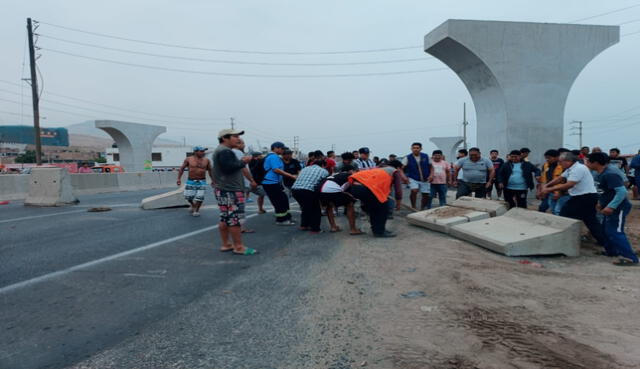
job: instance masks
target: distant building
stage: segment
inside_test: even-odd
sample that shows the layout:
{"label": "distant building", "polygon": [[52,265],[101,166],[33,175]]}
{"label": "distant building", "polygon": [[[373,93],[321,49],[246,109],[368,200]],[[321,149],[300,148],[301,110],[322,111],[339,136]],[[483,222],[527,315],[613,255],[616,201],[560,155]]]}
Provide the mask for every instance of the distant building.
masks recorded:
{"label": "distant building", "polygon": [[[158,146],[152,148],[152,164],[153,168],[169,168],[180,167],[185,159],[193,154],[192,147],[188,146]],[[120,165],[119,151],[117,147],[111,147],[106,149],[106,156],[107,164],[114,165]]]}
{"label": "distant building", "polygon": [[[31,145],[35,144],[34,128],[26,125],[16,125],[12,126],[0,126],[0,142],[16,143],[21,144],[27,144]],[[66,128],[41,128],[40,133],[41,141],[42,145],[51,146],[69,146],[69,135]]]}

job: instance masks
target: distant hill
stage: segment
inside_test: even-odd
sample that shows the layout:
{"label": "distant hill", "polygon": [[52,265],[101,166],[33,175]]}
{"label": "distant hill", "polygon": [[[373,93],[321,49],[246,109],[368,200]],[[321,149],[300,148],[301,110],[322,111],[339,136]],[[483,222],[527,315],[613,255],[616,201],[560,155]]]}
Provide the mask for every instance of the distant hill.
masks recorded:
{"label": "distant hill", "polygon": [[[110,147],[114,141],[105,131],[95,128],[94,121],[86,121],[84,122],[70,125],[65,127],[68,131],[70,135],[70,146],[76,146],[105,147]],[[182,141],[167,139],[159,137],[155,140],[154,144],[157,146],[182,146]]]}

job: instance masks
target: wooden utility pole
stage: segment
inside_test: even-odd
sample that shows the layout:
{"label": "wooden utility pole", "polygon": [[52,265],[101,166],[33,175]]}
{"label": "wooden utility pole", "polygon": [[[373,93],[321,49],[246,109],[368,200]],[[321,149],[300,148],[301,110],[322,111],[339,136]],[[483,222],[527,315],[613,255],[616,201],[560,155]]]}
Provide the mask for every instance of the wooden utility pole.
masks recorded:
{"label": "wooden utility pole", "polygon": [[34,133],[36,152],[36,165],[42,165],[41,131],[40,126],[39,99],[37,80],[37,72],[34,41],[33,34],[32,19],[27,17],[27,25],[29,49],[30,71],[31,78],[30,81],[32,92],[33,115],[34,123]]}
{"label": "wooden utility pole", "polygon": [[234,118],[232,117],[231,116],[230,121],[231,129],[235,129],[235,127]]}

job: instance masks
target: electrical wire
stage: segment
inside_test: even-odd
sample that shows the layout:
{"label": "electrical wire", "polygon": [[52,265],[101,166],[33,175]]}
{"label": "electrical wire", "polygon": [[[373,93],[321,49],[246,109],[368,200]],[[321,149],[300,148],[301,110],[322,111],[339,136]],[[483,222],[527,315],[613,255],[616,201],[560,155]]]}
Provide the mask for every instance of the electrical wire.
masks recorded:
{"label": "electrical wire", "polygon": [[171,59],[212,63],[227,64],[250,65],[273,66],[299,66],[306,67],[329,66],[347,66],[364,65],[387,64],[423,61],[436,58],[432,57],[428,57],[401,59],[349,62],[317,63],[297,63],[275,62],[258,62],[234,60],[227,60],[187,57],[163,54],[152,53],[111,47],[69,40],[51,36],[44,35],[40,35],[40,37],[71,44],[94,48],[98,49],[138,55],[148,56]]}
{"label": "electrical wire", "polygon": [[224,53],[251,54],[268,55],[330,55],[347,54],[374,53],[396,51],[412,49],[420,49],[423,45],[406,46],[387,48],[352,50],[328,51],[273,51],[251,50],[224,49],[216,48],[209,48],[151,41],[130,38],[79,29],[40,21],[38,23],[57,28],[101,37],[114,39],[131,42],[167,47],[205,51]]}
{"label": "electrical wire", "polygon": [[354,77],[381,76],[411,74],[448,70],[448,68],[436,68],[417,70],[395,71],[387,72],[354,73],[332,74],[317,74],[313,75],[307,74],[263,74],[241,73],[231,73],[219,72],[201,71],[186,69],[172,68],[162,67],[150,65],[131,63],[108,59],[99,58],[76,54],[58,50],[46,48],[42,48],[42,50],[83,59],[98,61],[106,63],[116,64],[141,68],[183,73],[220,76],[237,77],[272,78],[290,78],[294,79],[303,78],[331,78]]}
{"label": "electrical wire", "polygon": [[568,22],[569,23],[574,23],[592,19],[616,13],[633,8],[640,6],[640,3],[636,3],[636,4],[629,6],[602,13],[587,17],[583,18],[582,18]]}

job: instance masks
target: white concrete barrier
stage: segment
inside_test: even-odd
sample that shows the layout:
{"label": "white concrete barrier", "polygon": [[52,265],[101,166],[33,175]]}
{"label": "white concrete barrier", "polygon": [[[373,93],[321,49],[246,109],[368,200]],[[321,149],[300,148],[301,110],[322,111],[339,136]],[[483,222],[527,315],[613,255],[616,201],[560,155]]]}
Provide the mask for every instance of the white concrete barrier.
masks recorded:
{"label": "white concrete barrier", "polygon": [[0,177],[0,201],[24,199],[27,195],[30,175],[22,174],[2,174]]}
{"label": "white concrete barrier", "polygon": [[406,216],[407,221],[411,224],[436,231],[445,233],[449,233],[450,227],[459,224],[466,223],[478,220],[490,218],[490,214],[487,212],[449,206],[445,206],[413,213]]}
{"label": "white concrete barrier", "polygon": [[63,206],[77,203],[78,201],[72,192],[72,187],[68,172],[66,168],[33,168],[29,178],[28,194],[23,205],[32,206]]}
{"label": "white concrete barrier", "polygon": [[183,186],[175,190],[165,193],[149,197],[142,200],[141,204],[141,208],[147,210],[167,208],[189,206],[189,204],[184,197],[184,186]]}
{"label": "white concrete barrier", "polygon": [[545,213],[519,208],[515,208],[510,210],[502,216],[457,225],[450,227],[450,235],[471,242],[483,247],[508,256],[540,255],[561,254],[568,256],[579,256],[581,222],[576,220]]}
{"label": "white concrete barrier", "polygon": [[461,197],[452,202],[450,205],[456,207],[469,209],[479,211],[488,212],[492,218],[498,216],[505,214],[507,211],[507,204],[506,202],[470,197],[465,197]]}

